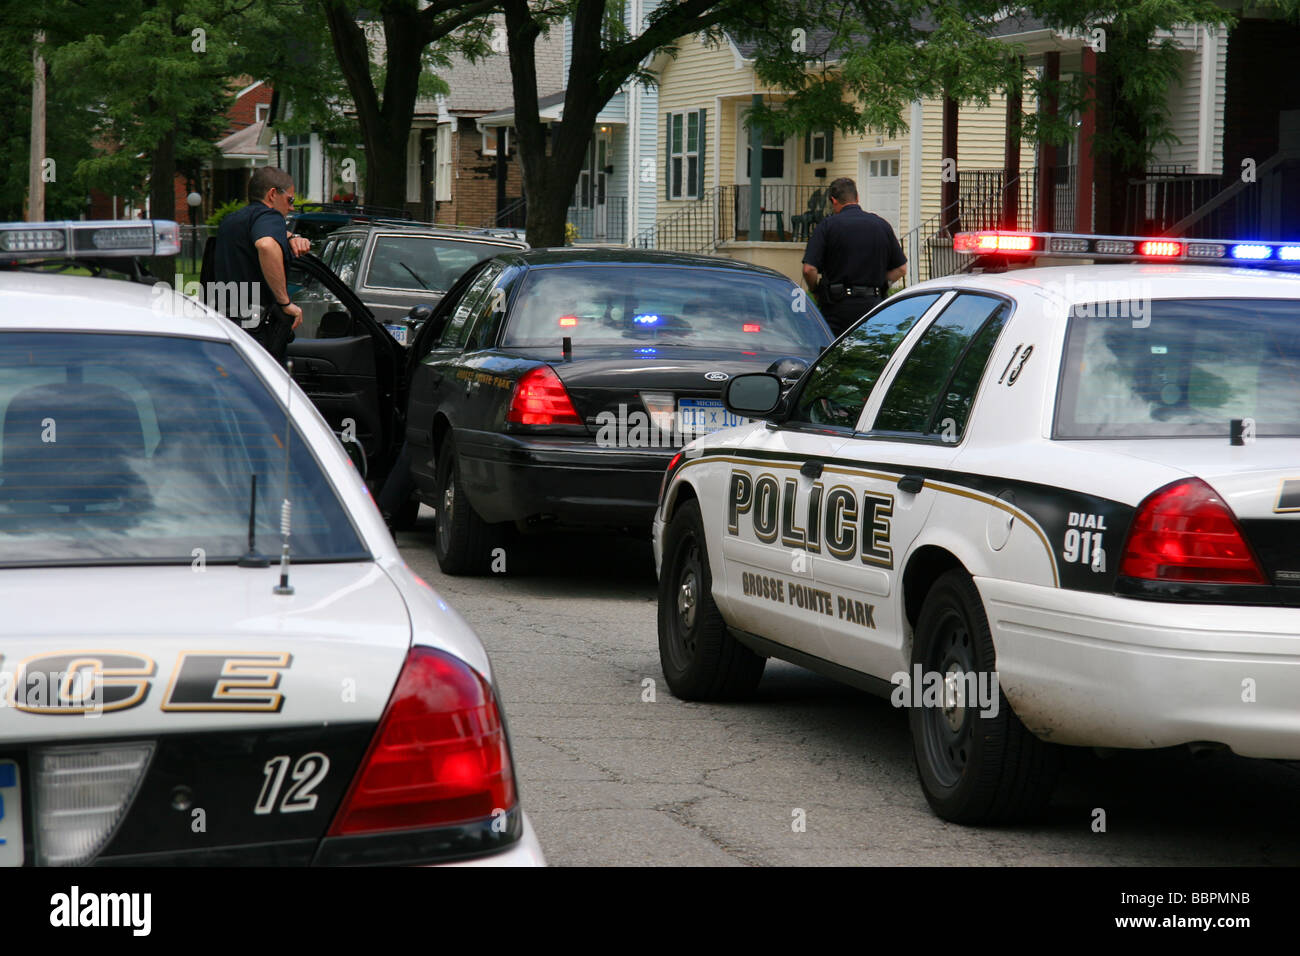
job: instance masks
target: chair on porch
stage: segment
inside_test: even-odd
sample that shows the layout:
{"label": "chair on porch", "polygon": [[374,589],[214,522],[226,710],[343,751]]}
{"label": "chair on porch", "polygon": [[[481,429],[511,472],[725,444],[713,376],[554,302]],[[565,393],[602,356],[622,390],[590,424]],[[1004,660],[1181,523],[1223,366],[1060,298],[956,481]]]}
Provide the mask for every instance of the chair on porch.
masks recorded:
{"label": "chair on porch", "polygon": [[796,240],[810,238],[811,232],[824,217],[824,213],[827,191],[823,188],[818,188],[810,196],[806,212],[791,217],[792,238]]}

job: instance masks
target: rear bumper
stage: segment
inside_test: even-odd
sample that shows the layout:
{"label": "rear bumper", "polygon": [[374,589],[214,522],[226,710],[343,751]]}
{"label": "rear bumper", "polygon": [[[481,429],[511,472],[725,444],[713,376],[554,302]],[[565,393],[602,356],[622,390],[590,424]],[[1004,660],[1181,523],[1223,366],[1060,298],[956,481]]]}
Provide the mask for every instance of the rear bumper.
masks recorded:
{"label": "rear bumper", "polygon": [[544,856],[534,830],[526,814],[523,814],[523,835],[508,848],[500,852],[444,865],[445,866],[481,867],[537,867],[546,865]]}
{"label": "rear bumper", "polygon": [[566,525],[608,527],[649,527],[654,516],[660,486],[668,462],[679,449],[673,447],[637,449],[599,447],[592,436],[529,436],[457,429],[454,436],[466,493],[476,512],[487,522],[517,521],[544,515]]}
{"label": "rear bumper", "polygon": [[999,683],[1013,709],[1029,729],[1044,740],[1065,744],[1146,749],[1202,742],[1223,744],[1242,756],[1300,760],[1300,609],[1181,604],[1147,601],[977,577],[996,648]]}

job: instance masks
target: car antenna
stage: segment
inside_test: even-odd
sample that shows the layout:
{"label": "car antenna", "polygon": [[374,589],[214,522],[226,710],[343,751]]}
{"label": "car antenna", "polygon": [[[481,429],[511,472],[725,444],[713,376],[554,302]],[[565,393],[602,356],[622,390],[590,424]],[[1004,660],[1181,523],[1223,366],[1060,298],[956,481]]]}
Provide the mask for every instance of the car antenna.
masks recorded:
{"label": "car antenna", "polygon": [[294,589],[289,583],[290,550],[289,543],[291,520],[291,503],[289,499],[290,457],[290,446],[292,427],[290,415],[290,404],[292,392],[292,379],[293,363],[291,359],[286,362],[286,368],[289,374],[286,391],[285,465],[284,473],[285,487],[285,496],[281,503],[280,522],[282,541],[279,584],[273,588],[273,593],[279,595],[293,595]]}
{"label": "car antenna", "polygon": [[572,360],[572,342],[571,337],[565,335],[562,339],[562,349],[563,359],[566,363]]}
{"label": "car antenna", "polygon": [[248,551],[238,560],[238,566],[248,568],[264,568],[269,566],[269,559],[257,553],[255,546],[255,529],[257,482],[257,474],[253,473],[251,482],[248,539]]}

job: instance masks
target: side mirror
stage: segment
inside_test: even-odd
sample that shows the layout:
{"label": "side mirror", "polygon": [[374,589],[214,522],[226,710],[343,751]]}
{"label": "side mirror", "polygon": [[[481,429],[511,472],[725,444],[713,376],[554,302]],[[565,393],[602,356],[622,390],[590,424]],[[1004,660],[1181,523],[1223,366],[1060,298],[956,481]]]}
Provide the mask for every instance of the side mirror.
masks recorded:
{"label": "side mirror", "polygon": [[432,306],[425,304],[420,304],[412,307],[404,320],[404,322],[412,333],[416,332],[432,315],[434,310]]}
{"label": "side mirror", "polygon": [[766,373],[751,373],[737,376],[725,384],[722,394],[722,400],[725,408],[730,412],[741,417],[762,419],[767,418],[777,411],[780,405],[783,388],[781,379],[774,375]]}
{"label": "side mirror", "polygon": [[787,357],[773,362],[766,371],[770,374],[777,376],[782,381],[783,387],[787,388],[794,384],[809,369],[809,364],[803,359],[796,357]]}

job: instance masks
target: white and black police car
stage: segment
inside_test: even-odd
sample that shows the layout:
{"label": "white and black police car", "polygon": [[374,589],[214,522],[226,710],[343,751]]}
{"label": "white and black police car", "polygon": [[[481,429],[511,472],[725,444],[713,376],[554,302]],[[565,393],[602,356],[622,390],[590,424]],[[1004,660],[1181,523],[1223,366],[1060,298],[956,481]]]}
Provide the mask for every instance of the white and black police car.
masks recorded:
{"label": "white and black police car", "polygon": [[785,398],[772,375],[739,375],[723,396],[731,413],[763,421],[698,439],[671,463],[653,530],[659,589],[659,644],[663,671],[674,693],[689,700],[736,698],[755,689],[769,656],[797,663],[907,705],[923,793],[939,816],[967,824],[1031,817],[1050,797],[1063,745],[1115,748],[1214,747],[1257,758],[1300,759],[1300,278],[1264,268],[1300,262],[1300,245],[993,232],[957,236],[959,251],[1036,266],[927,281],[886,300],[829,348]]}
{"label": "white and black police car", "polygon": [[542,864],[543,856],[519,800],[505,723],[486,651],[463,619],[406,567],[346,450],[284,370],[237,325],[167,287],[32,270],[33,258],[123,268],[124,257],[175,254],[180,246],[175,222],[137,221],[0,224],[0,818],[0,866],[84,864]]}

